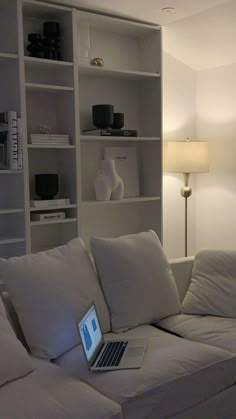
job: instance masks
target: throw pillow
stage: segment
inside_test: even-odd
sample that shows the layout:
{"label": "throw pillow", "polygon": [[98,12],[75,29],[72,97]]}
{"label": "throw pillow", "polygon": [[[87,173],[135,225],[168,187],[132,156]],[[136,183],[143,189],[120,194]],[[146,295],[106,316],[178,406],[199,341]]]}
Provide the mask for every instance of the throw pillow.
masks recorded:
{"label": "throw pillow", "polygon": [[31,362],[26,350],[20,342],[16,337],[7,319],[6,313],[2,301],[0,297],[0,386],[24,376],[31,372],[32,370]]}
{"label": "throw pillow", "polygon": [[137,234],[108,239],[100,238],[91,238],[91,247],[100,281],[111,313],[112,331],[120,331],[135,327],[142,324],[149,324],[157,322],[161,319],[180,312],[180,304],[177,290],[171,269],[164,253],[158,237],[154,231],[149,231]]}
{"label": "throw pillow", "polygon": [[236,318],[236,307],[235,303],[236,297],[236,251],[210,250],[203,250],[198,252],[195,258],[190,286],[188,291],[184,299],[182,307],[184,313],[189,314],[193,314],[212,315],[232,318]]}
{"label": "throw pillow", "polygon": [[110,321],[109,312],[106,304],[93,266],[81,239],[77,238],[71,241],[66,245],[44,252],[18,257],[14,257],[7,260],[0,259],[0,273],[3,274],[3,279],[18,316],[24,335],[32,353],[40,358],[53,359],[80,343],[77,327],[77,323],[91,302],[95,300],[103,331],[107,333],[110,329]]}

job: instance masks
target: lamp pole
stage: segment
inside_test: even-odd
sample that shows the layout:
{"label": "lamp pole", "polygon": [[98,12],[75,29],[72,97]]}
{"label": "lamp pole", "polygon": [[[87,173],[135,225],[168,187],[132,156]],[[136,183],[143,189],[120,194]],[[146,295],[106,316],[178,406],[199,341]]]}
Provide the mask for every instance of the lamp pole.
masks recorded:
{"label": "lamp pole", "polygon": [[181,194],[185,199],[185,257],[187,257],[188,243],[188,216],[187,199],[191,196],[192,192],[192,190],[190,186],[189,185],[189,181],[190,173],[184,173],[184,186],[182,187],[180,192]]}

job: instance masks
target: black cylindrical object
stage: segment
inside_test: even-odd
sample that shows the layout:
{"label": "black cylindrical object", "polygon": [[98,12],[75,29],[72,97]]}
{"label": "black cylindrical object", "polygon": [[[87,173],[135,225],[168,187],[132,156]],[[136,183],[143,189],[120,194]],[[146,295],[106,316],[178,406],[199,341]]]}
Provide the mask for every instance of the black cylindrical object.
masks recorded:
{"label": "black cylindrical object", "polygon": [[94,126],[99,129],[105,129],[111,127],[114,121],[114,109],[113,105],[103,104],[99,104],[101,105],[96,105],[92,106],[92,110],[93,122]]}
{"label": "black cylindrical object", "polygon": [[60,35],[60,25],[58,22],[52,21],[47,21],[49,22],[44,22],[43,27],[43,32],[45,37],[52,39],[58,38]]}
{"label": "black cylindrical object", "polygon": [[35,190],[38,196],[42,197],[41,198],[46,200],[53,199],[55,195],[57,195],[59,188],[58,175],[56,174],[38,174],[36,175],[35,176]]}
{"label": "black cylindrical object", "polygon": [[114,113],[114,118],[113,123],[111,127],[111,128],[116,129],[122,129],[124,126],[124,113]]}

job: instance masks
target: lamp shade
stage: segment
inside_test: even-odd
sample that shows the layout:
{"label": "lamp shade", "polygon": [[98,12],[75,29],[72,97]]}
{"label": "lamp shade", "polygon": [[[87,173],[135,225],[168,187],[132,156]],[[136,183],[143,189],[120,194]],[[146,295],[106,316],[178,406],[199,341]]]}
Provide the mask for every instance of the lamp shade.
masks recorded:
{"label": "lamp shade", "polygon": [[167,143],[166,158],[166,165],[165,170],[169,172],[184,173],[204,173],[209,171],[208,154],[208,143],[201,141],[191,141],[188,140],[184,141],[171,141]]}

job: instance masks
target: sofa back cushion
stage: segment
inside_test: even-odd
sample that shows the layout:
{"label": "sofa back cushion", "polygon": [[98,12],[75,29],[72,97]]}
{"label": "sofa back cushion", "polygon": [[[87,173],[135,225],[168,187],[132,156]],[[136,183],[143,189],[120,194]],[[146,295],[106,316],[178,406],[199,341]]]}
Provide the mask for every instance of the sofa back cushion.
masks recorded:
{"label": "sofa back cushion", "polygon": [[41,253],[11,258],[7,260],[0,259],[0,274],[3,274],[3,279],[20,321],[24,335],[32,353],[42,358],[53,359],[80,343],[77,327],[77,323],[92,300],[95,301],[103,331],[107,333],[110,329],[110,320],[108,308],[105,301],[93,266],[82,241],[78,238],[71,241],[66,245]]}
{"label": "sofa back cushion", "polygon": [[112,331],[120,331],[140,325],[154,323],[165,317],[179,313],[180,309],[180,304],[177,290],[171,269],[165,256],[159,239],[154,231],[150,231],[142,233],[109,239],[97,238],[91,238],[91,247],[99,277],[111,313]]}
{"label": "sofa back cushion", "polygon": [[195,258],[190,286],[188,291],[184,299],[182,307],[184,313],[189,314],[193,314],[212,315],[232,318],[236,318],[236,251],[210,250],[203,250],[198,252]]}
{"label": "sofa back cushion", "polygon": [[0,297],[0,386],[24,376],[32,371],[30,359],[25,349],[20,342],[16,337],[13,331],[7,318],[4,306],[2,301]]}

